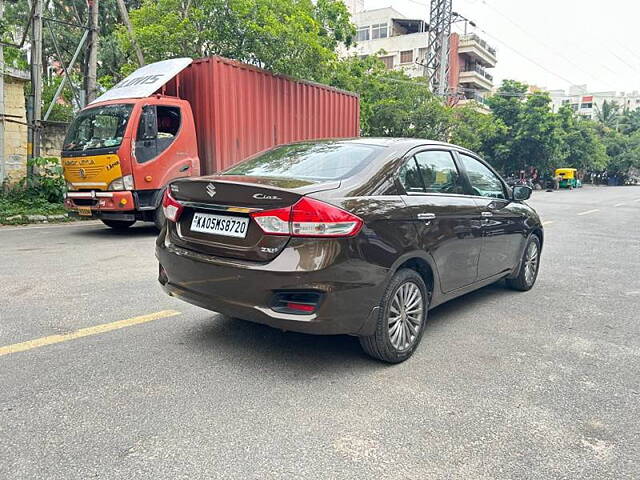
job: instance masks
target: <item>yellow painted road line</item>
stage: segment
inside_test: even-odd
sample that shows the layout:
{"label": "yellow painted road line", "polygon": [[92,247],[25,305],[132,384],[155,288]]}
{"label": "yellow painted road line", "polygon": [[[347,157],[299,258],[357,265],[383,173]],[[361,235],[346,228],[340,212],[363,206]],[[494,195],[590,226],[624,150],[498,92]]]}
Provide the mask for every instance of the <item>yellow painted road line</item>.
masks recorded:
{"label": "yellow painted road line", "polygon": [[546,221],[542,222],[543,227],[544,226],[549,225],[555,222],[550,220],[548,221]]}
{"label": "yellow painted road line", "polygon": [[21,352],[45,346],[59,343],[84,337],[103,333],[152,321],[181,314],[174,310],[165,310],[150,314],[113,322],[80,329],[66,334],[48,336],[6,346],[0,348],[0,356]]}
{"label": "yellow painted road line", "polygon": [[578,213],[577,215],[582,216],[580,215],[585,215],[598,212],[600,210],[598,209],[594,209],[590,210]]}
{"label": "yellow painted road line", "polygon": [[627,203],[622,202],[624,203],[619,203],[613,206],[615,207],[619,207],[624,205]]}

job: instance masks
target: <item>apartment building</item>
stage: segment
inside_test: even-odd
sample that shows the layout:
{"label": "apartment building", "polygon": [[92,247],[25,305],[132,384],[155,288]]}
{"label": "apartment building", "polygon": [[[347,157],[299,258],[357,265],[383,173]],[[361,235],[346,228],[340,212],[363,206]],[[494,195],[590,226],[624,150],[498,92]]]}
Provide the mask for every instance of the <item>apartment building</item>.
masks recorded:
{"label": "apartment building", "polygon": [[640,92],[637,91],[629,92],[605,91],[599,92],[588,91],[587,85],[573,85],[567,91],[563,90],[549,90],[552,100],[552,108],[555,113],[564,105],[570,105],[577,114],[588,118],[595,119],[597,114],[598,109],[602,108],[602,104],[606,101],[609,103],[614,102],[619,106],[621,111],[626,110],[633,111],[640,108]]}
{"label": "apartment building", "polygon": [[427,23],[419,18],[411,19],[394,9],[390,7],[381,9],[358,11],[351,18],[357,29],[356,38],[357,46],[344,53],[352,55],[356,54],[361,56],[378,55],[387,68],[402,70],[408,75],[414,77],[424,75],[424,68],[421,64],[426,59],[428,38]]}
{"label": "apartment building", "polygon": [[450,40],[449,77],[448,81],[450,94],[457,104],[464,104],[474,100],[483,106],[486,98],[494,88],[494,81],[489,69],[494,68],[497,62],[496,49],[475,33],[465,34],[451,33]]}
{"label": "apartment building", "polygon": [[[348,55],[378,55],[388,69],[402,70],[409,76],[416,77],[425,75],[424,66],[427,59],[428,25],[425,20],[418,18],[410,18],[390,7],[372,10],[356,11],[351,18],[357,28],[356,46],[343,54]],[[454,103],[463,104],[473,100],[483,104],[485,98],[493,88],[493,75],[487,70],[495,67],[497,61],[495,49],[476,34],[464,34],[452,33],[450,40],[450,68],[448,82],[448,90],[452,97]]]}

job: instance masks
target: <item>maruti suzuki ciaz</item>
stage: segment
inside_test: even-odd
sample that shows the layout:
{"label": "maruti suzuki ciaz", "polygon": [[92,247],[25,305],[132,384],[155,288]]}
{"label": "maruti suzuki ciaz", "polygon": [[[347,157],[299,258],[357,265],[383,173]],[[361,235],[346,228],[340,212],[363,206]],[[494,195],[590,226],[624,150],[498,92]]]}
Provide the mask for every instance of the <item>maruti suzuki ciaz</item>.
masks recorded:
{"label": "maruti suzuki ciaz", "polygon": [[504,278],[511,288],[523,291],[531,289],[537,278],[544,233],[538,214],[525,203],[532,191],[526,185],[509,188],[492,167],[471,151],[449,144],[417,139],[361,138],[357,139],[304,142],[280,146],[257,155],[217,175],[176,180],[167,187],[163,202],[166,224],[158,238],[159,280],[168,294],[222,314],[286,330],[314,334],[347,334],[357,336],[368,355],[395,364],[410,357],[421,341],[430,308]]}

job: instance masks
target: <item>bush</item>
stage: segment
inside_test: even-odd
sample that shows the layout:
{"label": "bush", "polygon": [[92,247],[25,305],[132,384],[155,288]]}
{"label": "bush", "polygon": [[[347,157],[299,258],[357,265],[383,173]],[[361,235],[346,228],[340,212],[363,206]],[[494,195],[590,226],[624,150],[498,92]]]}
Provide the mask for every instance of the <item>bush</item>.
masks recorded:
{"label": "bush", "polygon": [[0,192],[0,224],[13,223],[24,223],[28,219],[22,218],[6,220],[14,216],[41,215],[53,215],[66,213],[62,202],[65,189],[65,183],[62,173],[62,168],[58,159],[51,157],[44,158],[40,157],[29,160],[28,165],[34,167],[34,176],[29,180],[25,178],[15,185],[9,187],[6,184]]}
{"label": "bush", "polygon": [[21,185],[29,196],[43,198],[52,203],[62,203],[64,199],[64,195],[66,188],[62,167],[58,158],[52,157],[37,157],[29,160],[27,166],[34,169],[34,174],[31,180],[26,178],[22,180]]}

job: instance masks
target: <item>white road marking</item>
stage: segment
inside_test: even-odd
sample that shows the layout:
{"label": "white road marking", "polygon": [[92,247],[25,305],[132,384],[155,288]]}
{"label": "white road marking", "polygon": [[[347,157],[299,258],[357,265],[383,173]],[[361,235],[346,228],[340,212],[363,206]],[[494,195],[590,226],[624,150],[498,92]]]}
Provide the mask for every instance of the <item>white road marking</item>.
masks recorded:
{"label": "white road marking", "polygon": [[624,205],[627,203],[622,202],[624,203],[619,203],[613,206],[615,207],[619,207]]}
{"label": "white road marking", "polygon": [[593,209],[591,210],[590,210],[578,213],[579,214],[576,214],[580,216],[589,214],[599,212],[599,209]]}
{"label": "white road marking", "polygon": [[548,221],[546,221],[542,222],[543,227],[544,226],[549,225],[555,222],[550,220]]}
{"label": "white road marking", "polygon": [[634,201],[636,202],[640,202],[640,197],[639,199],[635,199]]}

